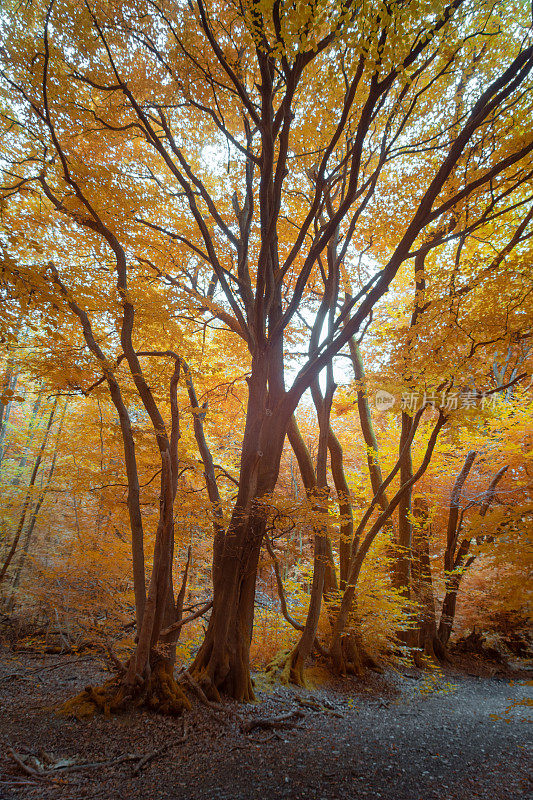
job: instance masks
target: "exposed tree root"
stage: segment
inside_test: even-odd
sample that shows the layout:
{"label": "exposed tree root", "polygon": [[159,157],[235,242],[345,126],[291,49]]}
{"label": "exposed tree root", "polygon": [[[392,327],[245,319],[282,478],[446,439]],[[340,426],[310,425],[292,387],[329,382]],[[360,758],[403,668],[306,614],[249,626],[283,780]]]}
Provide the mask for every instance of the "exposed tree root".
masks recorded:
{"label": "exposed tree root", "polygon": [[[351,633],[341,638],[340,647],[336,653],[331,653],[331,663],[334,673],[342,675],[354,675],[361,678],[367,668],[377,672],[383,672],[375,660],[365,649],[356,634]],[[305,674],[304,661],[301,657],[297,647],[293,649],[286,649],[278,652],[265,669],[265,676],[269,682],[277,682],[287,685],[291,684],[305,688],[309,688],[309,683]]]}
{"label": "exposed tree root", "polygon": [[438,636],[435,636],[432,641],[432,645],[433,651],[438,661],[443,662],[450,662],[451,660],[446,647],[439,638]]}
{"label": "exposed tree root", "polygon": [[209,700],[204,691],[187,670],[183,670],[179,680],[180,684],[187,685],[200,702],[206,706],[213,714],[219,724],[229,726],[225,716],[230,716],[240,720],[240,717],[237,713],[220,703],[215,701]]}
{"label": "exposed tree root", "polygon": [[285,685],[289,684],[290,657],[292,650],[288,649],[284,649],[277,652],[270,662],[267,665],[264,670],[265,677],[268,683],[274,683],[279,682]]}
{"label": "exposed tree root", "polygon": [[288,661],[289,675],[289,682],[294,685],[304,688],[308,688],[308,684],[305,673],[305,659],[300,652],[298,647],[291,653]]}
{"label": "exposed tree root", "polygon": [[415,666],[420,669],[425,670],[433,670],[439,666],[438,660],[430,654],[424,650],[415,649],[413,652],[413,661]]}
{"label": "exposed tree root", "polygon": [[220,703],[222,693],[240,702],[254,702],[256,698],[253,689],[248,663],[248,653],[241,644],[231,651],[226,648],[220,648],[215,651],[212,642],[203,642],[190,671],[191,676],[201,689],[208,700]]}
{"label": "exposed tree root", "polygon": [[268,681],[274,683],[279,683],[286,685],[292,684],[302,687],[309,688],[306,680],[303,661],[299,656],[297,649],[285,649],[278,652],[265,668],[265,675]]}
{"label": "exposed tree root", "polygon": [[358,677],[362,677],[364,673],[364,664],[362,650],[354,634],[352,633],[342,637],[340,641],[340,646],[333,648],[331,654],[333,667],[335,672],[341,675],[346,675],[350,674]]}
{"label": "exposed tree root", "polygon": [[75,715],[79,718],[88,717],[100,712],[107,716],[124,710],[130,707],[138,708],[143,707],[165,715],[180,715],[183,711],[191,708],[190,702],[173,676],[172,664],[163,659],[158,659],[148,678],[143,681],[139,679],[134,687],[127,686],[119,675],[114,677],[98,687],[87,686],[81,693],[65,702],[59,709],[59,713]]}
{"label": "exposed tree root", "polygon": [[440,662],[449,659],[440,641],[435,637],[429,636],[425,639],[423,648],[413,650],[413,659],[415,666],[421,669],[433,669],[438,666]]}

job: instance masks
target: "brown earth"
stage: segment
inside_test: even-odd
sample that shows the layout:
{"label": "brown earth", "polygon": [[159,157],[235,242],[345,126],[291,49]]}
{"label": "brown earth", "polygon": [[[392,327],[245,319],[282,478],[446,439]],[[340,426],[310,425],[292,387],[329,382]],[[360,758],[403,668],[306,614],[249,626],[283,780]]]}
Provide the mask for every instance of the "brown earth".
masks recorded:
{"label": "brown earth", "polygon": [[[110,674],[96,655],[88,653],[79,656],[23,654],[1,648],[0,653],[0,800],[80,800],[84,798],[110,800],[265,800],[288,797],[294,800],[471,800],[515,800],[532,796],[532,773],[527,751],[533,693],[527,672],[511,672],[466,655],[443,672],[430,674],[413,669],[371,676],[364,683],[353,680],[324,682],[324,673],[314,669],[317,688],[307,691],[268,686],[256,675],[257,704],[242,706],[228,702],[223,712],[196,704],[181,720],[140,712],[81,720],[57,715],[56,706],[89,684],[104,681]],[[9,747],[31,771],[49,762],[44,777],[29,776],[13,759]],[[291,714],[279,727],[253,727],[257,721]],[[50,770],[62,762],[65,769]]]}

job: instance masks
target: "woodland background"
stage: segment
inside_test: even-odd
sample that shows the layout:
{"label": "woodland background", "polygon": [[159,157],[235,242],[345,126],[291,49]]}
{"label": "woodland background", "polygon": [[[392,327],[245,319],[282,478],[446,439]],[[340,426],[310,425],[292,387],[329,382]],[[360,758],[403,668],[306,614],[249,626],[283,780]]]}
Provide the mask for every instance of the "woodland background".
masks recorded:
{"label": "woodland background", "polygon": [[[450,633],[493,632],[518,656],[528,653],[533,502],[532,96],[531,10],[526,2],[419,2],[341,3],[225,2],[57,3],[14,4],[2,14],[1,211],[0,586],[4,629],[16,636],[45,634],[45,647],[76,648],[95,642],[111,653],[119,670],[114,685],[81,700],[117,708],[133,695],[166,711],[179,711],[186,702],[172,677],[174,665],[192,664],[193,683],[210,697],[252,698],[249,668],[277,670],[279,679],[301,683],[312,652],[340,674],[407,661],[426,665],[447,659]],[[396,401],[383,410],[383,391]]]}

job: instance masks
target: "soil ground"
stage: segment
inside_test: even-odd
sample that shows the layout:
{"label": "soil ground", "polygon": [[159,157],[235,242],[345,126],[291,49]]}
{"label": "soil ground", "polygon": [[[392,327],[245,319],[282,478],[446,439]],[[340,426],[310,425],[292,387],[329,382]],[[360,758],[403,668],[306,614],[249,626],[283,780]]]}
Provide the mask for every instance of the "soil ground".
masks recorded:
{"label": "soil ground", "polygon": [[[321,672],[315,669],[316,689],[299,691],[279,686],[273,688],[256,679],[259,703],[245,706],[228,703],[224,714],[198,704],[180,720],[143,712],[80,720],[57,715],[56,705],[92,683],[104,681],[110,675],[94,654],[75,656],[20,654],[0,648],[0,800],[221,800],[377,800],[515,800],[532,797],[531,734],[532,672],[503,673],[470,657],[438,674],[405,669],[360,681],[320,682]],[[10,758],[8,748],[25,757],[31,752],[39,761],[67,759],[68,768],[43,779],[30,777]],[[245,730],[253,720],[276,717],[296,711],[285,727]],[[135,756],[153,755],[143,766]]]}

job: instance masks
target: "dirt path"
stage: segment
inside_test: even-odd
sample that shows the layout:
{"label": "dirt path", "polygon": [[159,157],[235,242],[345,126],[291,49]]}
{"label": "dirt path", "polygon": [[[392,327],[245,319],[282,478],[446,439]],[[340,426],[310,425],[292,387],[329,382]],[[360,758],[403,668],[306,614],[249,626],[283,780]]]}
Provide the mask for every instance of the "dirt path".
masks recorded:
{"label": "dirt path", "polygon": [[[56,657],[16,660],[4,650],[0,655],[0,800],[36,799],[41,800],[97,800],[265,800],[287,798],[306,800],[476,800],[515,800],[532,796],[530,707],[523,704],[509,708],[513,701],[533,701],[533,687],[523,680],[515,682],[448,673],[435,679],[413,672],[403,676],[391,674],[368,685],[350,683],[348,692],[331,687],[298,693],[280,687],[259,692],[261,702],[253,706],[229,706],[232,713],[225,723],[218,714],[197,707],[187,717],[187,740],[180,745],[183,722],[142,713],[81,721],[56,716],[50,706],[93,681],[107,676],[90,657],[75,662],[72,658]],[[44,750],[54,758],[75,758],[78,762],[112,761],[127,755],[144,755],[166,747],[135,775],[136,760],[71,771],[62,775],[60,783],[34,780],[23,775],[6,753],[9,746],[19,753]],[[302,714],[291,728],[242,730],[253,719],[280,716],[293,710]]]}

